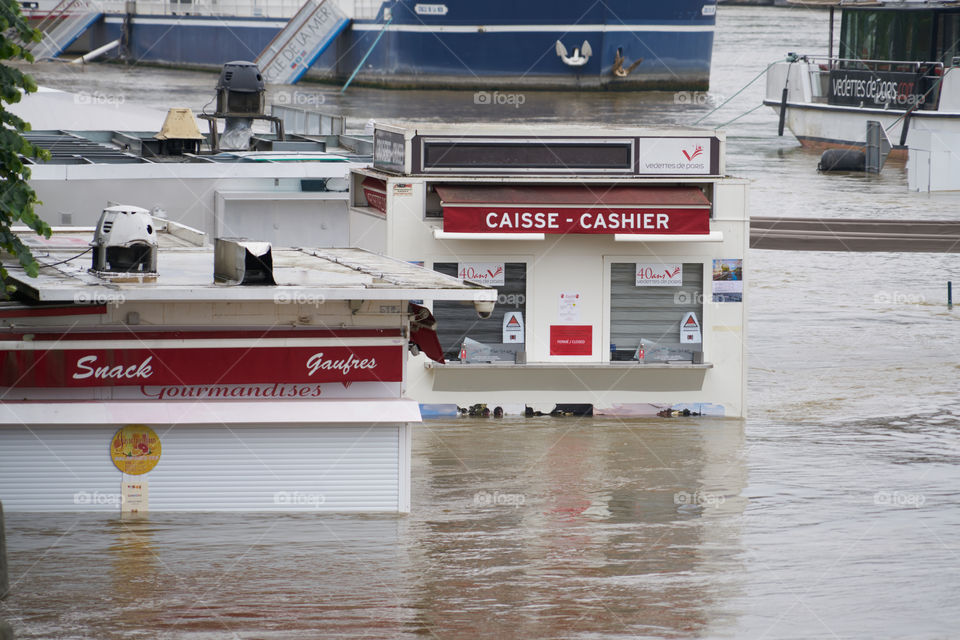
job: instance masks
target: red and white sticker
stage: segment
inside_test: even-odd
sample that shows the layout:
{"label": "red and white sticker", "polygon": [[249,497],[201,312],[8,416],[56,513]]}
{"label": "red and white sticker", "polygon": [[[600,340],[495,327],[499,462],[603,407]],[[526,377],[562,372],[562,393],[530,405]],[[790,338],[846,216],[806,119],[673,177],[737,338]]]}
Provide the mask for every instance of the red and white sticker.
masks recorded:
{"label": "red and white sticker", "polygon": [[505,283],[505,263],[501,262],[462,262],[458,264],[458,277],[465,281],[469,281],[479,284],[493,286],[503,286]]}
{"label": "red and white sticker", "polygon": [[702,338],[701,327],[696,315],[694,312],[687,312],[684,316],[681,322],[680,329],[680,342],[683,344],[697,344],[702,343]]}
{"label": "red and white sticker", "polygon": [[650,287],[654,286],[671,287],[678,287],[683,285],[683,275],[682,264],[678,263],[636,263],[636,275],[635,286],[640,287]]}

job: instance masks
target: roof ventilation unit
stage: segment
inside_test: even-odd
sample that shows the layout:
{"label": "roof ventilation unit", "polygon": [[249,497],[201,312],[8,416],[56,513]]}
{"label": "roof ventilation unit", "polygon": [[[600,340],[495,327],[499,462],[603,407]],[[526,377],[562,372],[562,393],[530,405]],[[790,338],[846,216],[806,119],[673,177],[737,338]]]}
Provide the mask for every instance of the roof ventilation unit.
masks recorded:
{"label": "roof ventilation unit", "polygon": [[[250,150],[253,136],[253,120],[266,120],[272,123],[276,130],[276,138],[281,141],[285,139],[282,122],[279,117],[265,115],[265,84],[262,74],[255,63],[246,61],[233,61],[224,64],[216,88],[216,112],[212,114],[200,114],[200,118],[208,121],[209,127],[211,147],[214,152],[225,150]],[[220,117],[225,120],[223,133],[218,133],[217,121]]]}
{"label": "roof ventilation unit", "polygon": [[263,115],[265,108],[265,85],[259,69],[255,63],[246,61],[233,61],[225,64],[222,69],[217,86],[217,113],[225,116],[248,117]]}
{"label": "roof ventilation unit", "polygon": [[157,254],[158,240],[152,217],[147,210],[135,206],[119,205],[105,208],[97,224],[92,242],[93,254],[91,271],[100,274],[157,274]]}
{"label": "roof ventilation unit", "polygon": [[191,110],[187,108],[170,108],[161,130],[154,138],[159,141],[159,156],[175,156],[187,153],[198,154],[200,149],[200,143],[205,139],[200,132]]}
{"label": "roof ventilation unit", "polygon": [[272,252],[270,243],[250,241],[245,239],[229,238],[217,238],[215,242],[214,275],[216,281],[244,285],[274,285]]}

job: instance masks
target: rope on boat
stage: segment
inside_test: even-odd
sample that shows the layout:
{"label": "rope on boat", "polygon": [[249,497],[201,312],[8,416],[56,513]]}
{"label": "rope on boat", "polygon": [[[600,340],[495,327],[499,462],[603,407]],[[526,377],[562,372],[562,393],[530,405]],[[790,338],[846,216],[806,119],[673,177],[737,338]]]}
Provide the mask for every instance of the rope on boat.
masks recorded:
{"label": "rope on boat", "polygon": [[745,112],[728,121],[716,126],[715,129],[721,129],[729,125],[743,117],[750,114],[759,109],[765,105],[761,103],[752,108]]}
{"label": "rope on boat", "polygon": [[391,15],[390,19],[385,23],[373,43],[362,58],[345,84],[340,91],[341,94],[345,92],[365,63],[368,58],[371,54],[392,22],[393,16]]}
{"label": "rope on boat", "polygon": [[723,107],[739,95],[767,72],[773,65],[784,61],[784,59],[777,59],[770,63],[752,79],[735,93],[724,101],[719,105],[697,120],[692,124],[696,125],[699,124],[704,120]]}
{"label": "rope on boat", "polygon": [[[918,101],[897,118],[888,126],[884,129],[885,133],[890,131],[897,123],[906,118],[903,130],[901,134],[900,146],[904,146],[906,142],[907,132],[909,125],[909,120],[913,113],[922,103]],[[945,69],[937,79],[923,95],[924,102],[929,94],[941,84],[944,77],[949,70]]]}

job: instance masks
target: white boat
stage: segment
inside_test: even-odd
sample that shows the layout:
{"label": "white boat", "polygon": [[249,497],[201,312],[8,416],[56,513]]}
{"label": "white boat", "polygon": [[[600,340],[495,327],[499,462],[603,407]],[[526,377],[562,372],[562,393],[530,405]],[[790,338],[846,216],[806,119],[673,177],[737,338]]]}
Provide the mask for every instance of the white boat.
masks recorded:
{"label": "white boat", "polygon": [[[896,154],[906,151],[910,130],[934,130],[947,135],[960,134],[960,2],[913,2],[841,2],[830,9],[830,44],[827,56],[790,54],[785,61],[774,64],[767,70],[765,104],[781,114],[781,135],[783,124],[795,135],[802,145],[817,148],[864,148],[866,121],[873,120],[881,122]],[[838,8],[841,16],[838,56],[834,56],[834,19]]]}

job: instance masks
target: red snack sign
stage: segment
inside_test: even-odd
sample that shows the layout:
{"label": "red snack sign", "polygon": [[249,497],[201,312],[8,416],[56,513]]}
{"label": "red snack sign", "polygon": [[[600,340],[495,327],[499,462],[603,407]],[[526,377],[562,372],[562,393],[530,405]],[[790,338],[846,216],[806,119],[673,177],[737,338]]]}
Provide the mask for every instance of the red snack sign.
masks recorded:
{"label": "red snack sign", "polygon": [[370,381],[396,382],[402,380],[403,350],[401,346],[367,346],[345,347],[314,346],[310,347],[208,348],[141,348],[33,350],[0,351],[0,387],[94,387],[160,385],[351,382]]}

